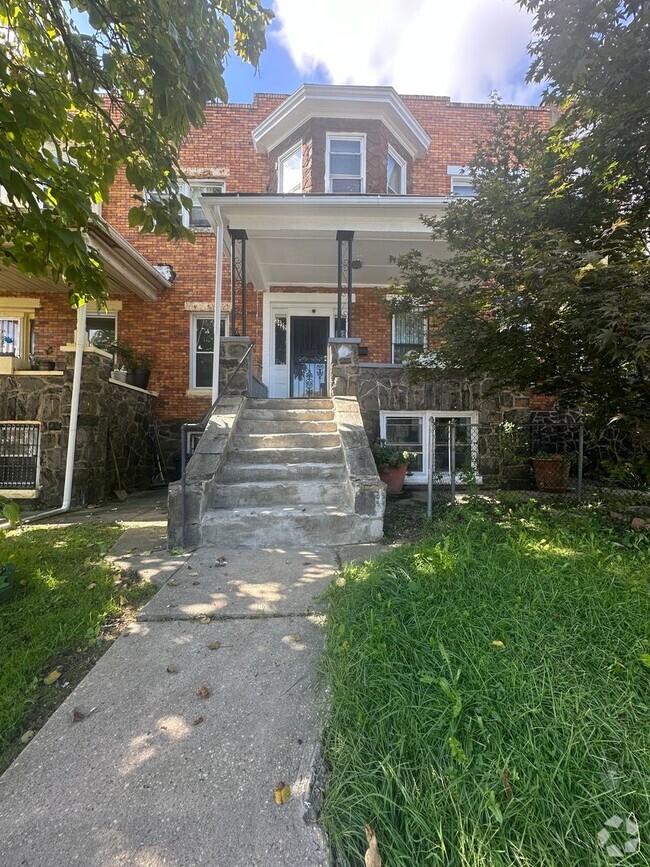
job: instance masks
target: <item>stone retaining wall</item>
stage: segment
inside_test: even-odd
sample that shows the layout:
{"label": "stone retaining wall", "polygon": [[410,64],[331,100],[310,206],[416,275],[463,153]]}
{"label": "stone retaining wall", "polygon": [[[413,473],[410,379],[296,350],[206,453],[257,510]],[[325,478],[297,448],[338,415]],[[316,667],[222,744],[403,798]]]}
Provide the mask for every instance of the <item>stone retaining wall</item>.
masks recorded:
{"label": "stone retaining wall", "polygon": [[[95,349],[84,352],[75,458],[75,467],[72,496],[74,505],[98,502],[109,497],[118,484],[108,437],[113,444],[122,486],[128,490],[144,489],[150,485],[154,470],[152,439],[150,435],[155,394],[110,380],[111,356]],[[40,496],[33,504],[39,509],[59,506],[62,502],[72,389],[74,352],[66,352],[66,369],[61,373],[18,374],[0,377],[0,420],[33,420],[41,422],[40,481],[42,488]]]}

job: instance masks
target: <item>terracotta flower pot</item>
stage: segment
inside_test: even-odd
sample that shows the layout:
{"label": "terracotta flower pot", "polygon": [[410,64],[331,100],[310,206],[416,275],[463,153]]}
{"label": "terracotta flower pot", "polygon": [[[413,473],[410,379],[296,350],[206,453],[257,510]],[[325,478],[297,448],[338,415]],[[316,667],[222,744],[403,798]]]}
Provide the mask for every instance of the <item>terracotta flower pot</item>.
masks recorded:
{"label": "terracotta flower pot", "polygon": [[532,463],[535,481],[537,488],[542,491],[549,492],[565,492],[568,488],[570,468],[570,462],[561,455],[539,458],[533,458]]}
{"label": "terracotta flower pot", "polygon": [[382,468],[377,470],[381,480],[387,484],[387,496],[392,497],[399,496],[402,492],[408,464],[401,465],[403,466],[392,468]]}

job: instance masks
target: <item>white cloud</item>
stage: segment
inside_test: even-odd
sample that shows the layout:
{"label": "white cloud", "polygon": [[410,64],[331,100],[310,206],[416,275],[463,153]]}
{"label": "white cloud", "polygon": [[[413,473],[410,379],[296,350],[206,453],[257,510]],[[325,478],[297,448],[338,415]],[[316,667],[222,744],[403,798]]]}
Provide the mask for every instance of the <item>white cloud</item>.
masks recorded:
{"label": "white cloud", "polygon": [[274,5],[280,26],[279,37],[299,71],[307,81],[318,71],[332,84],[393,85],[398,92],[443,95],[459,101],[486,101],[491,90],[497,89],[505,101],[537,102],[537,91],[524,85],[523,76],[527,66],[526,47],[530,37],[530,16],[519,8],[514,0],[398,0],[330,0],[325,4],[311,0],[275,0]]}

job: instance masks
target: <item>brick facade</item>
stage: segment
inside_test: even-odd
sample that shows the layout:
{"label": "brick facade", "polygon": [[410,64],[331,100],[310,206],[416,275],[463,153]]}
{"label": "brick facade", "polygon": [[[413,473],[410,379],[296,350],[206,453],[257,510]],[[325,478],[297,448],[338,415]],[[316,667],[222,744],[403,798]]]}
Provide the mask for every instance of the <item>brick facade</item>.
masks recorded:
{"label": "brick facade", "polygon": [[[381,122],[317,118],[310,120],[267,155],[255,153],[251,133],[287,97],[275,94],[261,94],[249,105],[208,106],[204,128],[190,132],[182,151],[182,165],[190,178],[222,178],[227,192],[255,193],[276,192],[276,158],[299,140],[303,142],[304,190],[309,193],[324,193],[326,132],[345,131],[366,133],[366,191],[377,194],[385,192],[388,143],[407,160],[407,194],[444,197],[451,191],[447,165],[465,165],[472,159],[476,141],[486,137],[492,113],[489,105],[453,104],[446,97],[406,96],[401,99],[430,136],[431,145],[424,159],[412,160]],[[214,299],[216,256],[215,239],[209,230],[197,231],[195,243],[173,243],[154,235],[142,236],[128,226],[128,213],[137,192],[120,176],[103,211],[104,218],[153,264],[169,263],[178,275],[170,289],[161,291],[155,303],[124,295],[118,318],[118,338],[152,357],[150,388],[160,394],[155,413],[169,423],[199,418],[209,405],[209,397],[190,393],[190,317],[188,301],[209,306]],[[391,361],[391,324],[374,289],[355,289],[354,334],[367,349],[366,362],[385,363]],[[58,347],[71,341],[76,320],[62,295],[44,294],[35,322],[35,354],[41,354],[49,346]],[[255,343],[255,371],[258,376],[262,361],[262,293],[248,286],[248,335]],[[522,108],[542,125],[548,124],[548,111],[537,108]],[[225,299],[229,299],[230,277],[226,260],[223,284]],[[275,287],[270,291],[332,291]]]}

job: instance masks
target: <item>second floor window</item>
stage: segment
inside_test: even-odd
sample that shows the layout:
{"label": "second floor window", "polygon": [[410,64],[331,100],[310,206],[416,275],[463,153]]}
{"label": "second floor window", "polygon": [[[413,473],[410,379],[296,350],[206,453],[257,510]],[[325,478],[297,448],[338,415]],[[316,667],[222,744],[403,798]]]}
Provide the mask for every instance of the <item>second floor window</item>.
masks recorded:
{"label": "second floor window", "polygon": [[474,186],[474,182],[467,167],[463,166],[447,166],[447,172],[450,179],[451,193],[453,197],[465,197],[469,198],[477,196],[477,192]]}
{"label": "second floor window", "polygon": [[327,144],[326,191],[330,193],[365,193],[365,137],[360,135],[327,135]]}
{"label": "second floor window", "polygon": [[278,159],[278,192],[282,194],[302,193],[302,145],[293,148]]}
{"label": "second floor window", "polygon": [[404,195],[406,192],[406,162],[395,152],[389,147],[387,161],[387,193],[393,195]]}
{"label": "second floor window", "polygon": [[190,188],[182,191],[192,199],[192,206],[190,210],[184,214],[184,218],[186,218],[188,227],[192,229],[198,229],[209,228],[210,225],[200,203],[201,196],[206,193],[225,192],[225,183],[222,181],[212,180],[204,180],[202,181],[193,181],[188,184]]}

